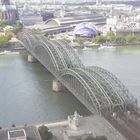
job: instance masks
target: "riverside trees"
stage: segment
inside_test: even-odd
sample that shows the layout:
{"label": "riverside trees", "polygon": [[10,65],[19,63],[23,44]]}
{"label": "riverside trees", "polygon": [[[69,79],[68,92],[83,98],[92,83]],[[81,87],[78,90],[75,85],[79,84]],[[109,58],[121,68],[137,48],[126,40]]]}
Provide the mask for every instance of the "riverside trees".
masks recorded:
{"label": "riverside trees", "polygon": [[52,134],[46,126],[43,125],[39,127],[38,130],[42,139],[43,140],[50,140],[52,138]]}
{"label": "riverside trees", "polygon": [[92,42],[99,44],[108,43],[106,42],[111,43],[118,43],[125,44],[135,42],[140,43],[140,37],[139,37],[132,35],[122,36],[124,35],[116,35],[112,32],[108,32],[106,36],[97,36],[94,38],[93,38]]}

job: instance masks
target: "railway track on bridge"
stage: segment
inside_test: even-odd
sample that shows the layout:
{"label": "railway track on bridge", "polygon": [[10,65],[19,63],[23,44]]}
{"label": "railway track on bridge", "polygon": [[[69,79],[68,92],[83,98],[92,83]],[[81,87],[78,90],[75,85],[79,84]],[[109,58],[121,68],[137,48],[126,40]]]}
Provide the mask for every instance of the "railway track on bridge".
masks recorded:
{"label": "railway track on bridge", "polygon": [[[112,126],[118,130],[127,140],[140,140],[140,122],[135,118],[139,118],[140,117],[136,115],[136,111],[135,114],[133,112],[130,117],[123,115],[125,116],[123,116],[116,118],[113,117],[109,115],[110,116],[105,117],[108,122],[112,124]],[[133,119],[131,118],[132,116],[133,118]]]}

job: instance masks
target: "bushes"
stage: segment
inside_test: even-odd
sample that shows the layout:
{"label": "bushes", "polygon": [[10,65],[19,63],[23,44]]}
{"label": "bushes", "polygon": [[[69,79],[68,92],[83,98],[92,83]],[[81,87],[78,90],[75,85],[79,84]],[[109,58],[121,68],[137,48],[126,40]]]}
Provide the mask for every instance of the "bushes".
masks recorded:
{"label": "bushes", "polygon": [[50,130],[45,126],[43,125],[39,127],[38,130],[42,139],[43,140],[50,140],[52,137],[52,133],[48,131]]}
{"label": "bushes", "polygon": [[78,37],[74,40],[81,46],[85,45],[84,44],[85,39],[81,37]]}
{"label": "bushes", "polygon": [[9,43],[8,37],[3,35],[1,36],[0,37],[0,48],[3,47],[8,47]]}
{"label": "bushes", "polygon": [[23,26],[21,23],[16,23],[14,26],[15,32],[18,32],[22,30]]}
{"label": "bushes", "polygon": [[7,31],[6,30],[5,35],[8,39],[9,41],[12,37],[13,35],[13,32],[11,31]]}
{"label": "bushes", "polygon": [[7,24],[3,21],[0,21],[0,28],[4,28],[6,25]]}
{"label": "bushes", "polygon": [[95,43],[100,44],[102,44],[106,42],[113,43],[123,43],[121,44],[135,42],[140,42],[140,37],[135,36],[131,35],[124,36],[122,35],[116,35],[112,32],[108,32],[106,36],[96,36],[95,39],[94,37],[92,41]]}
{"label": "bushes", "polygon": [[14,124],[12,124],[12,127],[16,127],[16,125]]}
{"label": "bushes", "polygon": [[131,35],[127,35],[125,38],[127,43],[128,42],[139,41],[139,38],[135,36]]}
{"label": "bushes", "polygon": [[63,37],[62,40],[63,41],[67,43],[70,43],[70,41],[67,37]]}
{"label": "bushes", "polygon": [[17,23],[11,26],[8,25],[3,27],[4,32],[8,32],[17,33],[21,31],[23,27],[24,26],[20,23]]}
{"label": "bushes", "polygon": [[89,136],[85,139],[83,140],[106,140],[108,139],[104,136],[97,136],[94,138],[93,136]]}
{"label": "bushes", "polygon": [[125,36],[117,35],[118,36],[114,36],[114,41],[118,43],[125,43],[126,41]]}
{"label": "bushes", "polygon": [[97,37],[93,38],[93,42],[98,43],[96,44],[101,44],[106,42],[107,41],[106,37],[102,36],[95,36]]}
{"label": "bushes", "polygon": [[[89,136],[83,140],[107,140],[107,137],[105,136],[98,136],[94,137],[92,136]],[[78,140],[82,140],[80,137],[79,139],[75,139]]]}

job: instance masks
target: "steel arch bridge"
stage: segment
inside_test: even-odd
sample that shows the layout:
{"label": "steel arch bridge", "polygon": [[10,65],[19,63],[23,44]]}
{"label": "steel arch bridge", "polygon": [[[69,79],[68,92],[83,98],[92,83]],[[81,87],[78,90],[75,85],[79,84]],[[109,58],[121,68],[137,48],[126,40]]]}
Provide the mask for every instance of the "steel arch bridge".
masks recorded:
{"label": "steel arch bridge", "polygon": [[133,107],[137,105],[136,99],[130,94],[128,90],[120,81],[117,77],[108,71],[100,67],[95,66],[89,67],[84,66],[75,52],[71,46],[64,42],[59,40],[49,40],[45,36],[37,34],[33,35],[34,34],[25,33],[22,38],[21,41],[22,45],[39,61],[70,91],[73,95],[93,113],[96,114],[94,113],[102,114],[106,112],[111,113],[115,111],[122,111],[122,112],[126,111],[128,107]]}

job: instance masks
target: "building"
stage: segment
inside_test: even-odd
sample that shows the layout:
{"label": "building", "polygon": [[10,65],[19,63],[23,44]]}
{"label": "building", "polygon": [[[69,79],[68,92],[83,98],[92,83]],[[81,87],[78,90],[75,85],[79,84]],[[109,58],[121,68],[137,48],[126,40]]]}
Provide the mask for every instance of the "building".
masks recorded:
{"label": "building", "polygon": [[18,130],[14,130],[8,131],[8,140],[27,140],[27,138],[26,133],[24,129],[20,129]]}
{"label": "building", "polygon": [[54,14],[51,12],[45,12],[41,14],[43,21],[50,20],[48,19],[54,18]]}
{"label": "building", "polygon": [[23,127],[18,127],[3,129],[0,130],[0,140],[42,140],[40,135],[36,127],[34,126],[25,126]]}
{"label": "building", "polygon": [[13,5],[9,3],[11,2],[8,0],[1,0],[0,11],[0,20],[6,22],[8,24],[12,24],[16,22],[19,18],[18,12],[16,6],[17,5]]}
{"label": "building", "polygon": [[42,27],[36,26],[35,28],[40,29],[43,31],[41,32],[47,36],[49,35],[62,33],[66,32],[73,31],[76,25],[83,22],[91,22],[94,26],[98,26],[105,25],[106,23],[106,17],[102,16],[104,15],[96,14],[85,14],[81,15],[75,15],[67,17],[59,18],[53,18],[46,21],[45,24],[44,29],[42,25],[40,26]]}
{"label": "building", "polygon": [[46,25],[50,26],[48,27],[64,26],[76,25],[82,22],[91,22],[95,25],[105,25],[106,23],[106,17],[100,14],[96,13],[94,14],[75,14],[71,16],[68,17],[58,18],[51,19],[46,21]]}
{"label": "building", "polygon": [[96,5],[101,5],[102,4],[102,0],[96,0]]}
{"label": "building", "polygon": [[140,27],[139,29],[137,28],[132,29],[130,28],[124,29],[120,28],[122,29],[116,29],[114,32],[116,33],[114,34],[126,36],[129,35],[133,35],[139,37],[140,35]]}
{"label": "building", "polygon": [[92,23],[88,22],[83,22],[79,24],[75,27],[73,34],[75,35],[73,36],[87,37],[94,37],[98,34],[95,28]]}

